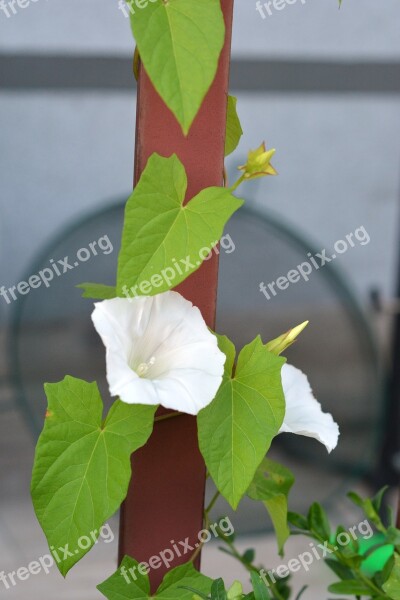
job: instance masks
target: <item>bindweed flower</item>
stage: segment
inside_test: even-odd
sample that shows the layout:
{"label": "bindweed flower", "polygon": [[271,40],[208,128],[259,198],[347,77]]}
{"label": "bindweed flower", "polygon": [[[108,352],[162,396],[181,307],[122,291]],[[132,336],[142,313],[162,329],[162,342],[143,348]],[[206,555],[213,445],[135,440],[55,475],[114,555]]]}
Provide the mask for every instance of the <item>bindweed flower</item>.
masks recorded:
{"label": "bindweed flower", "polygon": [[167,408],[195,415],[213,400],[221,383],[226,357],[218,348],[216,337],[209,331],[199,309],[176,292],[169,291],[152,297],[116,298],[96,303],[92,316],[93,323],[106,348],[107,378],[111,395],[120,397],[121,401],[131,404],[162,405]]}
{"label": "bindweed flower", "polygon": [[277,171],[273,167],[270,162],[275,153],[275,149],[266,150],[265,143],[262,143],[258,149],[249,151],[248,156],[247,163],[237,168],[244,172],[243,176],[245,180],[271,175],[277,175]]}
{"label": "bindweed flower", "polygon": [[339,435],[339,428],[331,414],[323,412],[320,404],[314,397],[307,376],[298,369],[291,365],[285,364],[282,368],[282,382],[286,404],[286,412],[283,424],[279,433],[287,432],[314,438],[326,446],[329,453],[337,446]]}

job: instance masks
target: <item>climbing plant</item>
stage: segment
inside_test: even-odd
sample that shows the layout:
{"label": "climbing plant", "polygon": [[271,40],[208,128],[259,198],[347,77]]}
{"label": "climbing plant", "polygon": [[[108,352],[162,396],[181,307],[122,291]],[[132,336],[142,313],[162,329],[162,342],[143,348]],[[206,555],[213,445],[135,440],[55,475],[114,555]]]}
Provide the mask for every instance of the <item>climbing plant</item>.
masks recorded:
{"label": "climbing plant", "polygon": [[[127,200],[115,284],[82,283],[83,297],[96,299],[92,321],[106,348],[106,373],[111,396],[116,400],[106,416],[97,384],[67,375],[61,382],[44,384],[48,407],[43,431],[37,445],[32,480],[33,505],[60,571],[63,576],[94,546],[106,521],[117,511],[126,496],[131,477],[131,454],[147,443],[156,420],[185,413],[197,416],[199,449],[218,492],[205,512],[205,526],[209,526],[209,513],[220,495],[236,510],[245,496],[264,505],[275,527],[279,553],[289,536],[288,496],[294,481],[291,471],[265,457],[274,438],[284,432],[316,437],[330,452],[337,445],[339,430],[331,415],[324,413],[313,395],[307,377],[282,356],[308,323],[298,325],[274,340],[265,341],[259,336],[238,350],[227,337],[209,330],[198,308],[172,289],[201,267],[217,246],[228,220],[245,202],[237,196],[239,187],[251,179],[277,175],[271,163],[275,152],[263,143],[248,153],[247,162],[239,167],[238,179],[231,185],[205,188],[186,204],[187,174],[178,156],[151,155],[133,193]],[[225,24],[219,0],[130,0],[131,26],[137,44],[136,63],[140,60],[153,85],[187,136],[215,76],[225,37]],[[213,581],[196,570],[192,563],[202,544],[187,563],[169,571],[157,592],[150,597],[149,568],[138,564],[134,557],[125,557],[116,573],[97,588],[109,600],[214,598],[232,600],[242,598],[289,598],[290,588],[284,580],[268,587],[253,564],[252,552],[241,557],[230,538],[221,531],[231,553],[249,568],[254,591],[246,596],[238,582],[228,591],[221,580]],[[234,97],[228,96],[225,155],[234,153],[243,134]],[[305,535],[329,538],[323,514],[315,507],[308,517],[290,517]],[[386,568],[379,598],[399,599],[400,567],[398,555]],[[359,598],[365,587],[354,575],[353,565],[338,560],[335,573],[346,574],[344,586],[331,591],[351,591]],[[398,551],[398,532],[392,524],[390,531]],[[161,406],[172,411],[160,417],[156,409]],[[133,571],[137,577],[126,578]]]}

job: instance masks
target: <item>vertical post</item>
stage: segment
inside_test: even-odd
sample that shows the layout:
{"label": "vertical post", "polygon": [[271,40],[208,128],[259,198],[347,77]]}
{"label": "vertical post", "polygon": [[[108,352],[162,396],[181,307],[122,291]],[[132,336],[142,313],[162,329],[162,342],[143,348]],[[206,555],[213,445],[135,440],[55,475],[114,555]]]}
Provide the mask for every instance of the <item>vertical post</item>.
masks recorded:
{"label": "vertical post", "polygon": [[[127,554],[139,561],[146,561],[174,543],[188,539],[192,547],[198,542],[198,532],[203,528],[203,519],[205,480],[205,466],[198,448],[196,419],[188,414],[156,423],[154,431],[146,446],[134,454],[132,461],[133,477],[127,498],[122,509],[120,531],[120,558]],[[156,152],[165,157],[176,153],[184,165],[188,176],[187,201],[207,186],[221,185],[223,177],[224,148],[232,23],[233,0],[221,0],[226,26],[226,39],[219,63],[218,72],[190,131],[188,137],[184,137],[176,120],[157,94],[144,69],[140,67],[138,90],[135,167],[135,182],[137,182],[151,154]],[[178,291],[200,309],[208,325],[214,327],[216,303],[218,266],[218,257],[214,255],[212,259],[204,263],[200,269],[179,286]],[[158,586],[168,568],[163,562],[158,569],[152,569],[149,575],[153,591]],[[175,556],[169,568],[174,567],[190,559],[190,553],[180,557]]]}

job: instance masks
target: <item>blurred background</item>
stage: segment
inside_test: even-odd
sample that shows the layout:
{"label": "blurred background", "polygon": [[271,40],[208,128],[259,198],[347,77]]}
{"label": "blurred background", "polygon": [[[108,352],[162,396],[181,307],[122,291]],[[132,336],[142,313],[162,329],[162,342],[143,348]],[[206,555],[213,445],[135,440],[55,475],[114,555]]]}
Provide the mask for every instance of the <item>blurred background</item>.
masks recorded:
{"label": "blurred background", "polygon": [[[314,441],[287,435],[277,438],[272,455],[292,468],[297,477],[290,508],[304,512],[313,499],[324,502],[334,521],[355,525],[359,518],[343,497],[351,487],[368,494],[387,481],[394,487],[390,498],[394,504],[400,468],[398,363],[400,348],[399,299],[400,101],[400,7],[397,0],[344,1],[340,12],[336,0],[299,0],[276,9],[257,11],[255,0],[236,0],[231,90],[238,99],[238,111],[245,132],[239,147],[227,164],[230,179],[248,151],[263,141],[278,149],[274,163],[280,175],[244,188],[247,207],[228,224],[226,249],[222,248],[217,327],[242,346],[261,330],[265,342],[305,319],[311,320],[299,343],[288,353],[289,361],[307,372],[317,398],[341,425],[340,447],[330,456]],[[46,407],[42,383],[61,379],[65,373],[100,381],[104,394],[104,352],[90,323],[91,302],[83,300],[74,286],[83,281],[113,282],[121,230],[123,204],[130,192],[133,166],[136,88],[132,72],[133,43],[127,18],[116,0],[50,0],[33,0],[24,7],[0,7],[0,284],[6,291],[0,298],[0,571],[13,571],[46,553],[46,543],[30,507],[29,483],[34,447]],[[94,586],[115,568],[116,539],[110,544],[100,543],[64,582],[54,570],[6,590],[0,582],[0,596],[20,599],[30,597],[101,598]],[[269,532],[271,524],[261,508],[249,501],[232,519],[245,544],[252,543],[268,566],[281,564]],[[268,296],[259,290],[324,251],[335,259],[300,281]],[[9,288],[68,256],[73,269],[43,286],[12,298]],[[212,545],[204,554],[204,569],[211,575],[233,580],[237,573]],[[311,584],[306,600],[325,598],[328,575],[318,566],[295,585]],[[303,549],[305,541],[291,541],[287,558]],[[226,514],[226,506],[221,503],[216,512]],[[110,525],[117,536],[117,518]],[[96,254],[89,245],[98,242]]]}

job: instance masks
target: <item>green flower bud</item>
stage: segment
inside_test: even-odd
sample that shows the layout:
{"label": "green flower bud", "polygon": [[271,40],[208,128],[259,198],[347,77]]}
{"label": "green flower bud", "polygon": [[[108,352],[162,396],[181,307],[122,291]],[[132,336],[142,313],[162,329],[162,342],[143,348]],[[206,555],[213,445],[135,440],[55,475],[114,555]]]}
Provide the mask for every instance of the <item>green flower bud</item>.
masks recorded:
{"label": "green flower bud", "polygon": [[291,329],[276,339],[271,341],[266,344],[266,349],[274,354],[279,355],[295,342],[297,338],[304,329],[308,325],[309,321],[306,321],[301,324]]}
{"label": "green flower bud", "polygon": [[244,180],[271,175],[277,175],[277,172],[270,163],[271,160],[276,151],[276,149],[266,150],[265,143],[263,143],[255,150],[250,150],[248,154],[247,164],[238,167],[238,169],[244,172]]}

